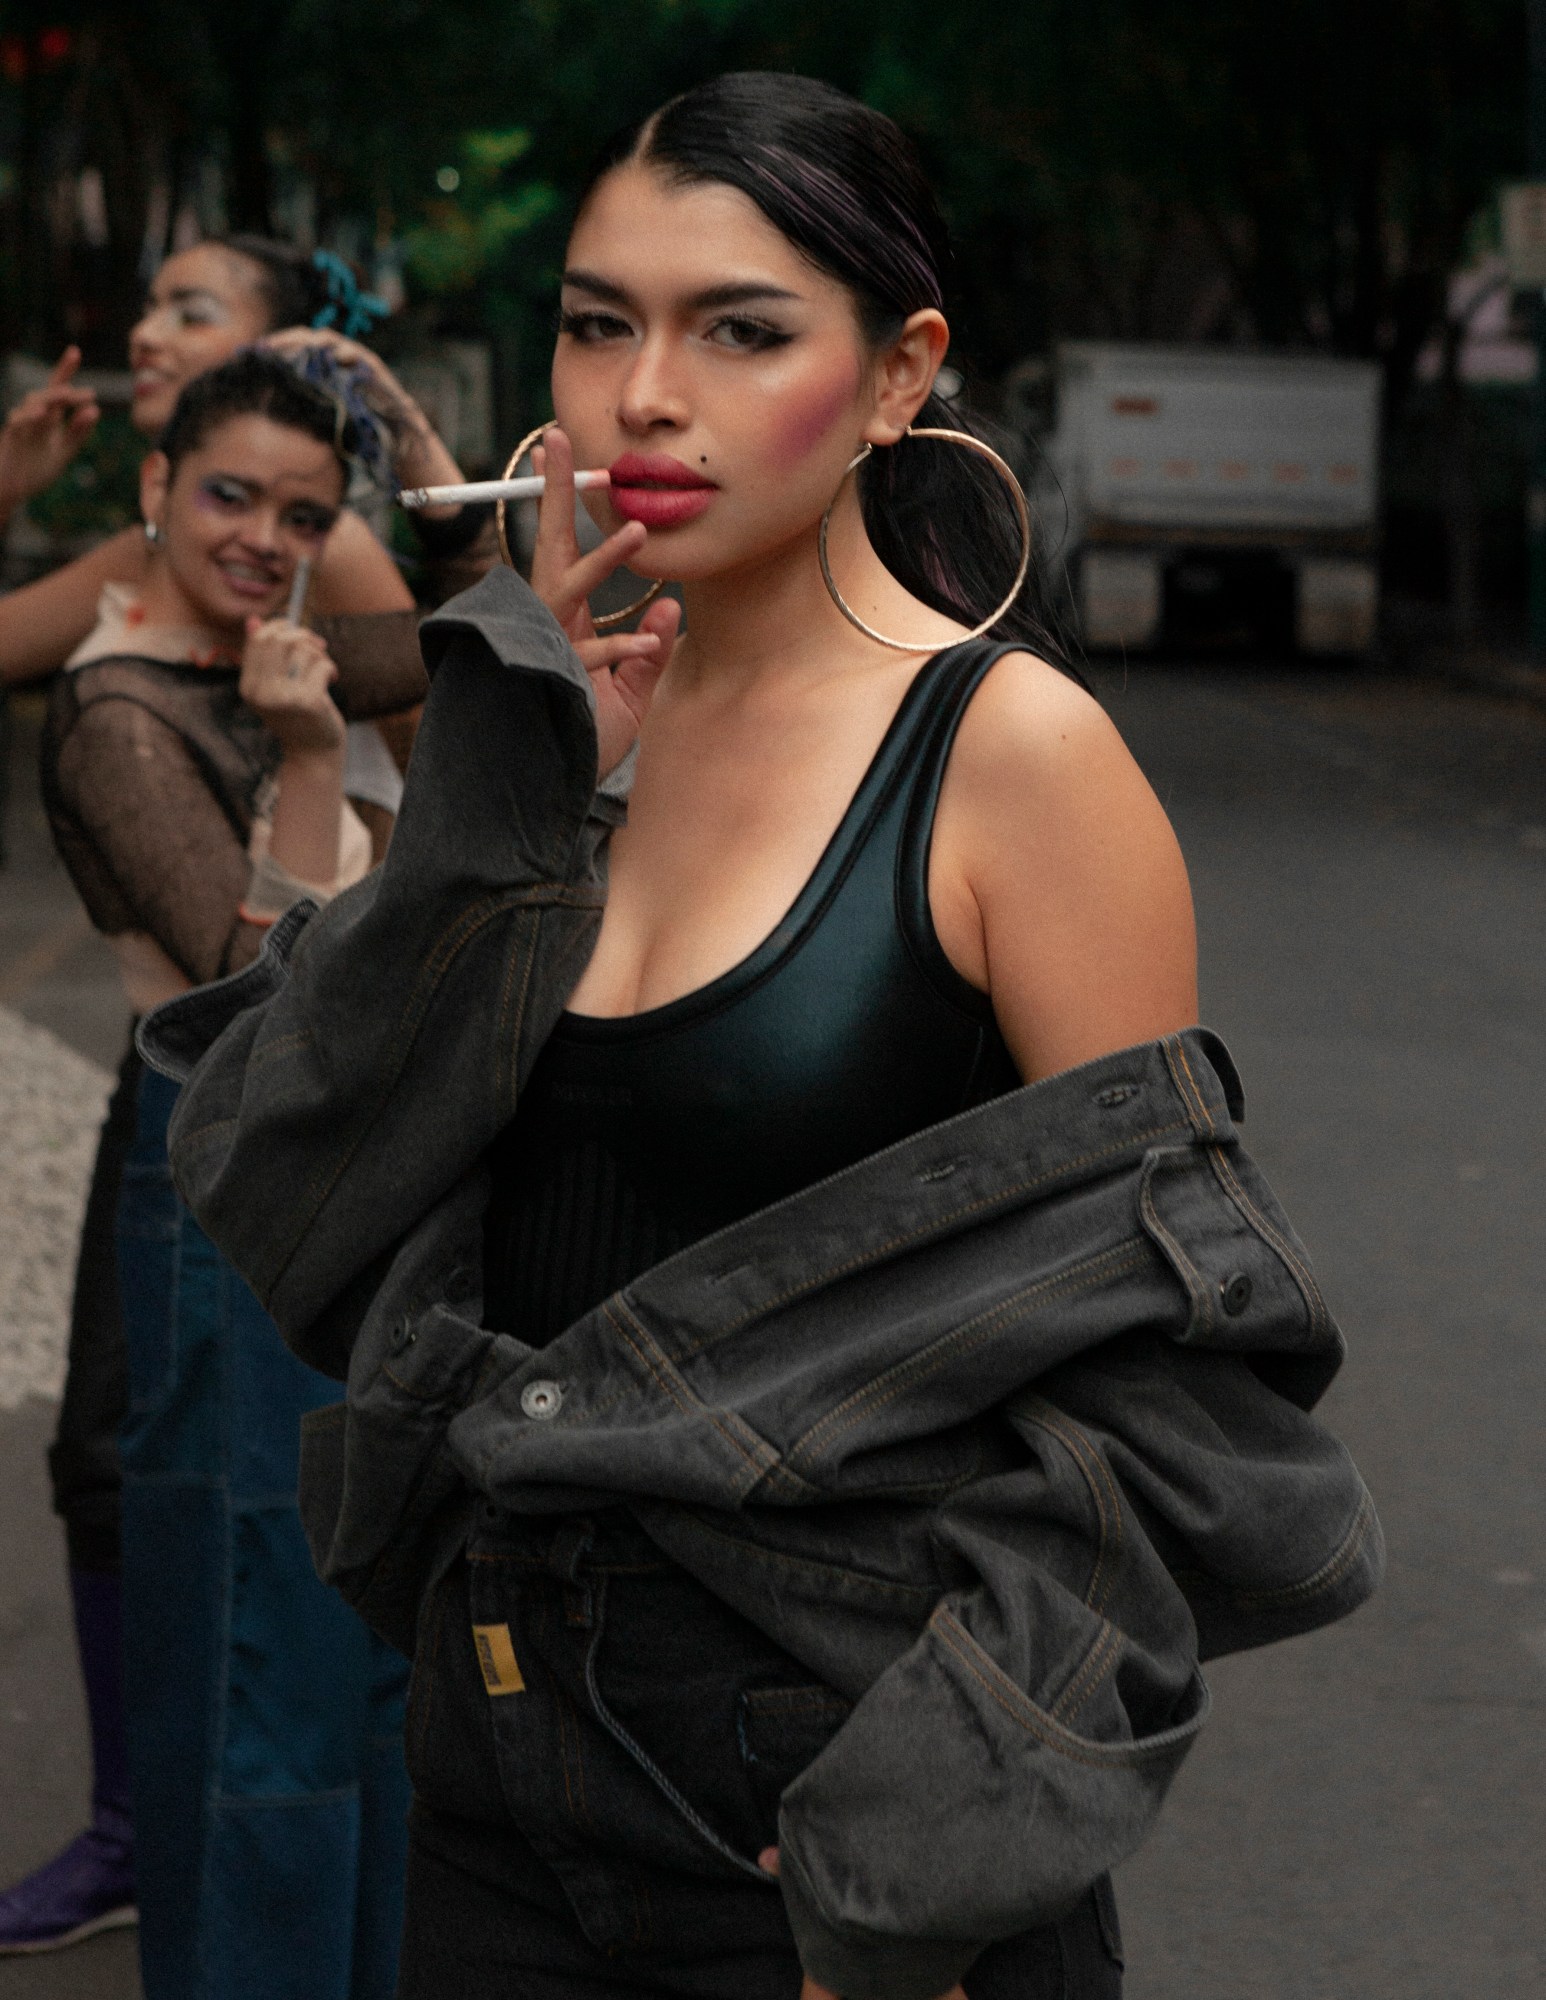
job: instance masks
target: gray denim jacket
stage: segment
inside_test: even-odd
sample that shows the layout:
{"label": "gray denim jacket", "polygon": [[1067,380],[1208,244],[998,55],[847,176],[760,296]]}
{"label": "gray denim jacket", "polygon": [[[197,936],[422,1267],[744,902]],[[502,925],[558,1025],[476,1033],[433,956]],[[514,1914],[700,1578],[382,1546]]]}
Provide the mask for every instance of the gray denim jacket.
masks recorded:
{"label": "gray denim jacket", "polygon": [[517,578],[498,571],[424,625],[433,687],[386,866],[321,912],[297,905],[247,971],[160,1008],[141,1032],[148,1058],[187,1080],[170,1135],[178,1185],[304,1359],[348,1378],[348,1402],[310,1422],[302,1499],[319,1568],[380,1630],[411,1651],[419,1602],[460,1546],[480,1500],[530,1513],[623,1502],[664,1550],[855,1704],[849,1718],[781,1803],[782,1890],[807,1970],[850,2000],[928,2000],[956,1982],[986,1944],[1056,1917],[1144,1836],[1208,1706],[1199,1660],[1312,1628],[1351,1611],[1378,1583],[1383,1549],[1371,1501],[1345,1452],[1309,1414],[1344,1352],[1300,1244],[1238,1138],[1239,1086],[1223,1044],[1203,1029],[1110,1056],[955,1117],[708,1239],[646,1273],[537,1352],[481,1326],[483,1161],[590,950],[604,894],[605,836],[623,808],[596,787],[593,713],[586,679],[554,623]]}

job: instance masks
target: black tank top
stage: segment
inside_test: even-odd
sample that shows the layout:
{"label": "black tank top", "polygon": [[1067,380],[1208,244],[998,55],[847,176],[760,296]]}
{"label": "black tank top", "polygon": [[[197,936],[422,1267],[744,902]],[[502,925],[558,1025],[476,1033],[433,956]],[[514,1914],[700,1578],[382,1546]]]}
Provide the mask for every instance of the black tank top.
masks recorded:
{"label": "black tank top", "polygon": [[988,1001],[950,966],[931,924],[927,884],[930,837],[944,770],[962,711],[1004,645],[970,641],[933,657],[915,676],[843,819],[793,906],[761,946],[719,978],[674,1002],[623,1018],[563,1014],[533,1069],[517,1115],[492,1148],[493,1191],[485,1222],[486,1323],[539,1346],[654,1262],[929,1125],[1019,1085]]}

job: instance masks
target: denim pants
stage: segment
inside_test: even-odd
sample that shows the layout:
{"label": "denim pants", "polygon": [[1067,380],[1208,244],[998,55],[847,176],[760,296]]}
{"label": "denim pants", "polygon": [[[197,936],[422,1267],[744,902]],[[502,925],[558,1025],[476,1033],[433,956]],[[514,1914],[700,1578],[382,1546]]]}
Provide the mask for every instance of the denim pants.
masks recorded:
{"label": "denim pants", "polygon": [[298,1431],[301,1414],[337,1397],[336,1386],[292,1358],[253,1295],[194,1222],[170,1183],[164,1136],[177,1087],[148,1070],[140,1079],[135,1136],[124,1166],[117,1235],[130,1386],[123,1454],[125,1673],[146,2000],[387,2000],[395,1984],[409,1798],[400,1740],[407,1667],[314,1574],[297,1511]]}
{"label": "denim pants", "polygon": [[[702,2000],[797,2000],[802,1974],[777,1886],[754,1867],[757,1853],[775,1842],[779,1795],[843,1722],[849,1704],[658,1552],[620,1509],[587,1516],[524,1520],[487,1509],[465,1552],[432,1594],[422,1628],[409,1706],[408,1760],[414,1788],[400,2000],[448,2000],[468,1993],[520,1995],[520,2000],[602,2000],[621,1993]],[[1115,2000],[1121,1991],[1120,1947],[1108,1880],[1061,1922],[988,1948],[965,1980],[969,2000]]]}

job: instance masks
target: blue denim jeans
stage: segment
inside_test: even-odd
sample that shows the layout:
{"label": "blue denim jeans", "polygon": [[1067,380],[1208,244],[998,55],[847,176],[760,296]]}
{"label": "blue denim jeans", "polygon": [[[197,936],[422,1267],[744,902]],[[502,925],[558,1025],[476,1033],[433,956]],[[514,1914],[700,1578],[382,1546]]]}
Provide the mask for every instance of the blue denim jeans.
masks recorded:
{"label": "blue denim jeans", "polygon": [[[661,1554],[619,1509],[586,1516],[524,1520],[490,1510],[428,1604],[410,1697],[407,1759],[415,1787],[400,2000],[442,2000],[473,1993],[520,1995],[520,2000],[601,2000],[621,1993],[702,2000],[797,2000],[802,1974],[778,1887],[754,1867],[759,1851],[776,1841],[779,1795],[842,1723],[850,1705]],[[987,1948],[965,1980],[969,2000],[1118,2000],[1121,1952],[1108,1880],[1061,1922]]]}
{"label": "blue denim jeans", "polygon": [[149,1071],[140,1080],[135,1136],[124,1167],[117,1236],[129,1370],[129,1411],[122,1437],[126,1697],[136,1829],[143,1979],[147,2000],[387,2000],[395,1985],[409,1798],[400,1737],[407,1668],[314,1574],[296,1508],[300,1416],[337,1396],[337,1387],[292,1357],[252,1293],[194,1222],[170,1183],[164,1137],[177,1086]]}

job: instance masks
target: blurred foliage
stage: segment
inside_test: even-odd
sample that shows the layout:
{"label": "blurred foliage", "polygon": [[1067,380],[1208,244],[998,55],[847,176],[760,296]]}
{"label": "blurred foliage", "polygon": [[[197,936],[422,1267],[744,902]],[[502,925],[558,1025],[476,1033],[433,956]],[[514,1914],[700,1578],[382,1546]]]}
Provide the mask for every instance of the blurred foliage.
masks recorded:
{"label": "blurred foliage", "polygon": [[[960,360],[987,378],[1059,335],[1248,339],[1381,357],[1398,405],[1419,349],[1443,313],[1444,281],[1498,180],[1522,170],[1525,123],[1524,9],[1508,0],[985,0],[961,9],[930,0],[393,0],[243,0],[241,7],[184,0],[6,0],[0,22],[0,340],[46,352],[74,333],[100,362],[117,362],[143,274],[146,211],[157,176],[187,188],[217,155],[231,225],[260,228],[280,211],[284,175],[301,175],[314,193],[316,227],[331,241],[394,241],[428,316],[447,332],[491,336],[499,357],[506,429],[540,406],[553,298],[571,199],[600,140],[679,90],[726,67],[792,68],[823,76],[895,115],[918,138],[957,234]],[[59,177],[91,163],[101,168],[112,226],[108,244],[59,247]]]}
{"label": "blurred foliage", "polygon": [[520,237],[563,206],[560,191],[541,179],[511,180],[510,171],[530,149],[531,135],[526,129],[516,128],[503,131],[474,131],[463,135],[455,149],[461,164],[439,167],[434,178],[443,198],[423,201],[423,220],[404,231],[403,243],[408,270],[431,295],[468,290],[487,272],[496,271],[502,254]]}

